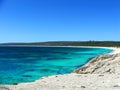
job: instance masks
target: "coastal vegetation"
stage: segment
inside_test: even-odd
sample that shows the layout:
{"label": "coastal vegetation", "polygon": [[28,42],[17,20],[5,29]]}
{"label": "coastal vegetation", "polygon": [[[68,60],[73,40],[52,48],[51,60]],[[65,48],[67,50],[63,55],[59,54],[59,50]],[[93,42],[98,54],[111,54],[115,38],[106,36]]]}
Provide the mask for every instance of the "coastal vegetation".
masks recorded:
{"label": "coastal vegetation", "polygon": [[0,45],[28,45],[26,46],[30,45],[31,46],[32,45],[37,46],[35,45],[40,46],[99,46],[103,47],[101,46],[106,47],[120,47],[120,41],[50,41],[48,42],[39,42],[25,43],[1,43]]}

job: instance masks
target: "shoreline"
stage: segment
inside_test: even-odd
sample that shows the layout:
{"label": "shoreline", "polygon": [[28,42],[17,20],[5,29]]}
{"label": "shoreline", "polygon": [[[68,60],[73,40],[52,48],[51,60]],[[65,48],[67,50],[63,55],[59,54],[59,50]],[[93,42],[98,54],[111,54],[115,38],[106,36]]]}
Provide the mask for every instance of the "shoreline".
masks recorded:
{"label": "shoreline", "polygon": [[[58,80],[59,76],[61,79],[61,77],[65,79],[65,78],[69,78],[70,77],[75,78],[77,76],[83,74],[81,75],[85,78],[84,76],[90,77],[87,75],[92,74],[106,74],[104,73],[90,73],[89,69],[91,66],[92,65],[90,65],[92,61],[96,59],[97,57],[96,57],[94,58],[88,62],[88,63],[81,67],[75,70],[74,71],[73,73],[60,75],[55,75],[41,78],[41,79],[34,81],[36,82],[25,83],[21,83],[17,85],[0,85],[0,89],[2,87],[8,88],[8,90],[37,90],[35,89],[39,90],[38,87],[41,88],[39,87],[45,88],[42,90],[61,90],[59,89],[48,89],[52,87],[52,86],[46,89],[46,85],[45,83],[46,82],[48,81],[49,82],[53,82],[51,83],[49,83],[48,86],[53,83],[53,84],[53,87],[55,83],[60,83],[56,81],[55,82],[50,81],[48,80],[52,78],[54,80],[55,78],[55,81],[57,77]],[[109,53],[104,55],[98,56],[99,57],[102,58],[102,56],[106,56],[107,54],[108,58],[110,54],[110,57],[112,55],[116,55],[120,53],[120,48],[110,47],[92,47],[88,46],[88,48],[103,48],[112,49],[113,51]],[[88,69],[89,72],[87,74],[85,71]],[[43,85],[41,87],[41,83],[41,81],[43,83],[42,84],[45,84],[45,85]],[[83,70],[84,67],[85,69],[87,65],[87,69],[86,70]],[[60,84],[64,83],[64,79],[63,81],[59,80],[63,83]],[[85,46],[78,46],[81,47],[87,47]],[[69,90],[69,89],[61,89],[64,90]],[[76,72],[76,71],[80,71],[81,72]],[[72,46],[68,46],[66,47],[70,47]],[[71,89],[70,90],[74,90],[75,89]],[[93,76],[96,77],[97,79],[97,76]],[[97,67],[92,67],[95,68]],[[83,89],[86,90],[88,89]],[[74,47],[76,47],[75,45]],[[88,67],[89,65],[90,67]],[[84,71],[84,73],[82,72]],[[90,79],[89,77],[88,79]],[[42,81],[44,81],[44,83],[43,82]],[[7,90],[6,88],[5,90]],[[106,90],[105,88],[104,90]]]}
{"label": "shoreline", "polygon": [[[110,68],[107,72],[106,70],[105,72],[104,69],[108,67],[110,64],[110,60],[111,61],[115,62],[113,61],[117,59],[115,58],[119,59],[120,57],[120,48],[109,47],[111,48],[108,48],[113,50],[113,51],[109,53],[102,55],[96,57],[92,59],[87,63],[83,66],[73,71],[73,73],[84,74],[106,74],[107,73],[108,75],[108,71],[110,72],[109,74],[111,74],[110,69],[111,70]],[[108,63],[108,66],[106,65],[107,66],[101,70],[98,69],[100,69],[104,66],[105,66],[106,63]],[[94,72],[98,70],[99,70],[98,72]],[[115,74],[118,72],[114,73]]]}

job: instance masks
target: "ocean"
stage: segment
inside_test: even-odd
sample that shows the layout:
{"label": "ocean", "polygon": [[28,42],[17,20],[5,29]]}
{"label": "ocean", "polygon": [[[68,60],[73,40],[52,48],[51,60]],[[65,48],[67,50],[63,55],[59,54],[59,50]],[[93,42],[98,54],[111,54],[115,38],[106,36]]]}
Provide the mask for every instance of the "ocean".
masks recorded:
{"label": "ocean", "polygon": [[75,47],[36,47],[32,46],[34,47],[10,46],[1,46],[0,49],[0,84],[15,84],[28,82],[32,82],[41,78],[42,77],[46,76],[62,74],[66,74],[70,73],[74,70],[82,66],[88,62],[90,60],[95,57],[100,55],[109,53],[113,51],[114,50],[102,48],[91,48],[79,47],[81,48]]}

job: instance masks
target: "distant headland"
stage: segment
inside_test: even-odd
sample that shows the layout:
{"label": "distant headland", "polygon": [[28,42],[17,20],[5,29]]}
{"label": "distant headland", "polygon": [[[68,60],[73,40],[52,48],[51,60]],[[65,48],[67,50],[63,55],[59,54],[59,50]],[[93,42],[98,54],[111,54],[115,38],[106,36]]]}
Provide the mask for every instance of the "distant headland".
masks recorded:
{"label": "distant headland", "polygon": [[90,40],[92,41],[55,41],[41,42],[33,42],[25,43],[27,42],[19,43],[20,42],[16,43],[0,43],[0,46],[94,46],[109,47],[120,47],[120,41],[96,41]]}

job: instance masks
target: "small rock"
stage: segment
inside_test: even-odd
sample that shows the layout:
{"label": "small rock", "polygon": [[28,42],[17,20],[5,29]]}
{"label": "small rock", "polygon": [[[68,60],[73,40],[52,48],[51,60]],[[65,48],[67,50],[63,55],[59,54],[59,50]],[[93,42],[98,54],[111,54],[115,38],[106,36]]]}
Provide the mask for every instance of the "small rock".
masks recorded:
{"label": "small rock", "polygon": [[81,86],[81,88],[87,88],[85,86]]}
{"label": "small rock", "polygon": [[64,88],[65,88],[65,86],[61,86]]}
{"label": "small rock", "polygon": [[18,85],[18,83],[13,83],[13,85]]}
{"label": "small rock", "polygon": [[100,77],[105,75],[99,75]]}
{"label": "small rock", "polygon": [[119,85],[115,85],[112,87],[120,87]]}

